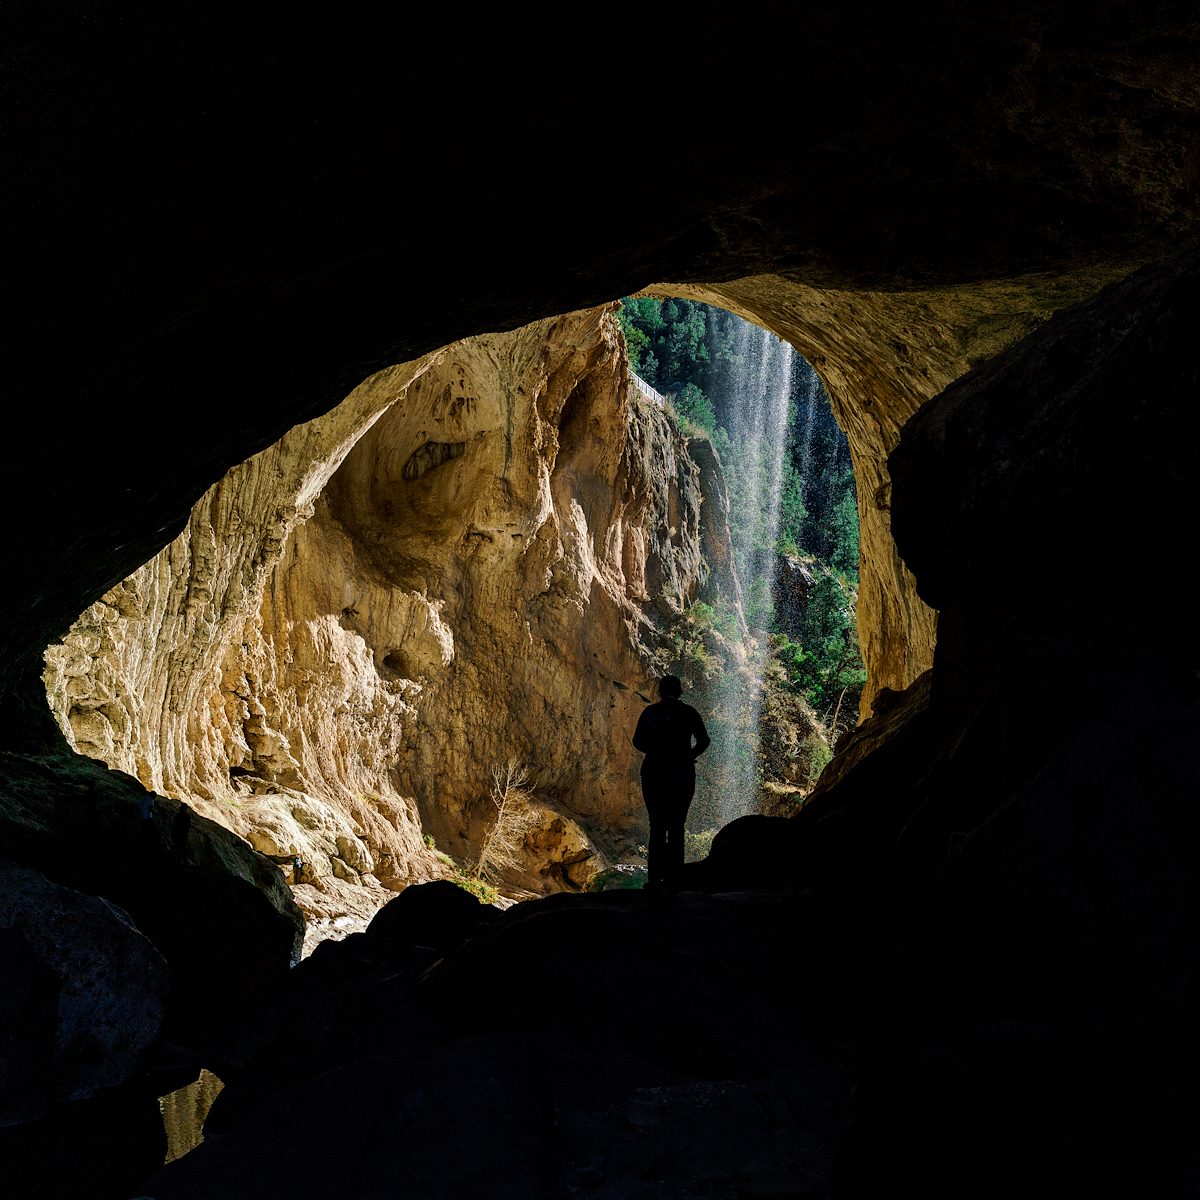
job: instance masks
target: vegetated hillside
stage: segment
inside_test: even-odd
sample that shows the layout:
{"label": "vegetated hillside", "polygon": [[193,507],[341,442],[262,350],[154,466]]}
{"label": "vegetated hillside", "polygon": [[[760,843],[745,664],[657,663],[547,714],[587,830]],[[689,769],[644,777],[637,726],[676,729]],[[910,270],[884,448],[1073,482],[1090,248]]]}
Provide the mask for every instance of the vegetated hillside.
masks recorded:
{"label": "vegetated hillside", "polygon": [[[731,528],[742,530],[733,543],[747,627],[762,642],[762,694],[741,706],[714,703],[709,710],[719,736],[730,746],[758,743],[758,762],[750,765],[760,787],[760,805],[789,808],[820,773],[839,734],[855,723],[865,676],[855,621],[859,558],[857,497],[847,439],[833,417],[827,393],[817,372],[797,354],[788,377],[786,441],[780,472],[778,521],[769,522],[758,498],[760,465],[749,451],[738,412],[756,365],[748,360],[746,322],[726,310],[686,300],[637,297],[623,300],[621,314],[632,369],[665,396],[682,431],[710,443],[718,457],[728,486]],[[728,676],[750,656],[735,614],[719,602],[694,605],[676,639],[676,667],[702,698],[729,697]],[[765,578],[750,560],[767,538],[775,567]],[[731,788],[732,779],[708,779],[711,788]],[[757,726],[758,739],[746,737],[751,722]]]}

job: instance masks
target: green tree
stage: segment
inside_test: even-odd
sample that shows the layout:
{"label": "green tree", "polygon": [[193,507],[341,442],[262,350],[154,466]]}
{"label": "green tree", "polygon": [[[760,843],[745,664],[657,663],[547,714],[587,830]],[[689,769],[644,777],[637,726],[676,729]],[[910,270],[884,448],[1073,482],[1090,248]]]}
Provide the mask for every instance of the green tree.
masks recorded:
{"label": "green tree", "polygon": [[780,509],[780,548],[786,552],[794,555],[799,553],[808,517],[803,497],[803,480],[793,462],[787,461],[784,466],[784,484],[782,490]]}
{"label": "green tree", "polygon": [[677,410],[687,421],[711,434],[715,427],[715,416],[712,404],[703,391],[693,383],[686,383],[674,396],[674,404]]}
{"label": "green tree", "polygon": [[698,391],[703,391],[700,385],[709,356],[705,342],[707,324],[700,306],[687,300],[664,304],[663,315],[667,325],[665,336],[666,356],[664,362],[668,380],[678,382],[680,386],[691,385]]}
{"label": "green tree", "polygon": [[856,495],[852,486],[838,500],[833,509],[830,524],[831,547],[830,566],[854,581],[858,580],[859,552],[859,527]]}
{"label": "green tree", "polygon": [[642,329],[631,323],[623,322],[627,353],[630,367],[634,373],[644,376],[642,369],[642,358],[649,345],[649,337]]}
{"label": "green tree", "polygon": [[831,720],[835,710],[841,715],[857,714],[857,702],[866,679],[858,641],[853,591],[831,570],[825,568],[819,574],[810,592],[798,638],[794,640],[785,635],[778,637],[776,655],[785,669],[791,688],[802,693],[816,712]]}
{"label": "green tree", "polygon": [[618,315],[626,341],[631,368],[650,383],[657,379],[657,357],[653,351],[653,343],[661,335],[664,325],[662,314],[662,302],[652,297],[627,298],[621,302]]}

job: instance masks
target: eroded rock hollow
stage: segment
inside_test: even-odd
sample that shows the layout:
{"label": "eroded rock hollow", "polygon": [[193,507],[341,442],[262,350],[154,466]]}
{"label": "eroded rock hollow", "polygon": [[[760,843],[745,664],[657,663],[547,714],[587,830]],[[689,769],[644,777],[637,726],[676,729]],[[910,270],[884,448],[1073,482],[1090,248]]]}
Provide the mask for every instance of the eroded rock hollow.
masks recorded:
{"label": "eroded rock hollow", "polygon": [[70,744],[241,834],[288,873],[311,916],[369,915],[397,890],[448,873],[447,853],[464,864],[477,854],[489,816],[492,770],[514,761],[528,770],[539,819],[511,885],[534,892],[582,887],[646,835],[630,733],[661,664],[667,632],[692,602],[724,594],[741,611],[729,560],[728,505],[715,456],[690,449],[660,404],[632,386],[612,305],[462,342],[370,377],[331,413],[289,432],[279,443],[232,470],[205,495],[179,538],[88,610],[47,654],[46,689]]}

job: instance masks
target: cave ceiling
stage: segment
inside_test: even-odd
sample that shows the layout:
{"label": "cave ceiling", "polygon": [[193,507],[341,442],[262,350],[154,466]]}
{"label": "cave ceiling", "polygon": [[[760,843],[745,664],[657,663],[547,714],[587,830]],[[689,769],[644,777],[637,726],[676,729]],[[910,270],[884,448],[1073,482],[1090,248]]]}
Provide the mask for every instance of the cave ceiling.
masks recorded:
{"label": "cave ceiling", "polygon": [[132,5],[115,15],[64,2],[19,13],[5,51],[5,206],[12,239],[4,320],[10,406],[22,419],[2,480],[20,586],[4,591],[4,680],[33,676],[41,649],[87,605],[173,538],[199,495],[228,468],[339,401],[373,371],[477,332],[505,329],[649,288],[724,304],[787,337],[827,375],[843,423],[862,422],[883,447],[920,401],[1061,307],[1194,239],[1200,177],[1200,23],[1185,5],[1008,6],[1002,15],[931,4],[870,23],[849,11],[745,14],[713,31],[664,13],[631,24],[610,13],[576,36],[555,35],[533,17],[481,16],[472,24],[427,15],[384,32],[224,23],[215,13]]}

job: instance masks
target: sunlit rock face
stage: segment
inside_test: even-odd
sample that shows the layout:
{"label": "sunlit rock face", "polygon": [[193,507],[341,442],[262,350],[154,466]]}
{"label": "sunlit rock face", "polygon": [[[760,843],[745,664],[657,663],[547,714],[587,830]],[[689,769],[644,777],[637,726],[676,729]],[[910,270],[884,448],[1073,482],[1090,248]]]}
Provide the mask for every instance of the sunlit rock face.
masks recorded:
{"label": "sunlit rock face", "polygon": [[610,305],[463,342],[371,377],[329,416],[296,428],[273,447],[233,470],[204,496],[182,537],[89,609],[47,654],[46,682],[53,710],[72,745],[234,829],[286,870],[310,916],[373,911],[398,888],[448,873],[447,853],[468,864],[493,813],[491,769],[515,760],[527,768],[540,819],[512,885],[532,891],[583,886],[639,834],[642,811],[629,735],[650,688],[663,628],[714,587],[702,549],[728,542],[726,510],[662,410],[627,387],[623,343]]}

